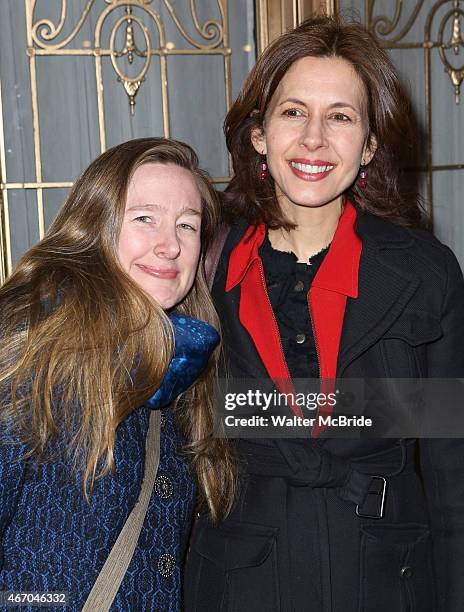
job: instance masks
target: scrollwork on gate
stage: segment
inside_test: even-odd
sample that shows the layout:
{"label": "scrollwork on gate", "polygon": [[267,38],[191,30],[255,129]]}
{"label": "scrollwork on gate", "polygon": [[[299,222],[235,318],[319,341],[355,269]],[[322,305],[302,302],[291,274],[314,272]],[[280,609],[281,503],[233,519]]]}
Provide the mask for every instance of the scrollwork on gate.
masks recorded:
{"label": "scrollwork on gate", "polygon": [[[135,98],[148,72],[153,55],[164,57],[174,51],[174,44],[166,41],[163,20],[153,6],[153,0],[103,0],[105,4],[97,20],[90,49],[97,58],[109,54],[117,78],[121,83],[129,99],[131,113],[135,113]],[[39,0],[28,0],[29,4],[30,34],[31,46],[28,54],[38,53],[52,55],[64,50],[76,39],[91,11],[99,0],[88,0],[77,20],[67,35],[60,39],[68,18],[68,0],[61,0],[60,15],[58,20],[55,24],[51,18],[43,17],[34,21],[35,13]],[[180,19],[170,0],[162,0],[179,33],[193,50],[206,53],[215,49],[224,48],[224,54],[228,53],[226,32],[227,26],[227,0],[217,0],[221,20],[207,19],[202,23],[199,18],[195,0],[189,0],[189,5],[192,23],[198,37],[191,36]],[[102,28],[109,15],[122,8],[125,12],[114,23],[105,41],[102,40]],[[136,57],[144,60],[140,69],[134,74],[129,74],[121,61],[124,57],[132,68]],[[159,35],[159,43],[154,42],[150,33],[149,23],[155,25]],[[124,29],[124,44],[118,48],[116,44],[117,34]],[[134,8],[140,9],[144,16],[134,14]]]}

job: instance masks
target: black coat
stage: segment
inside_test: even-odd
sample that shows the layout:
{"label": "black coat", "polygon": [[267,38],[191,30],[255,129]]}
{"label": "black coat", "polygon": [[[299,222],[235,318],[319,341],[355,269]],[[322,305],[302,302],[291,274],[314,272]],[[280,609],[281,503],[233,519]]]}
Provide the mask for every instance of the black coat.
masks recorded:
{"label": "black coat", "polygon": [[[211,526],[206,517],[200,517],[194,529],[185,577],[185,603],[187,612],[247,611],[374,612],[456,612],[464,610],[464,440],[428,439],[414,440],[337,438],[320,441],[296,440],[239,441],[238,446],[247,467],[237,503],[228,518],[217,528]],[[337,368],[337,377],[413,377],[464,377],[464,284],[458,263],[450,250],[429,234],[393,225],[370,215],[359,215],[356,229],[363,246],[359,272],[359,297],[347,301]],[[268,376],[251,339],[238,320],[239,285],[226,294],[225,283],[229,256],[247,227],[237,223],[228,236],[215,277],[213,295],[223,326],[225,352],[232,376],[254,378]],[[359,517],[346,489],[331,482],[324,463],[313,462],[327,451],[343,468],[386,477],[388,483],[383,519]]]}

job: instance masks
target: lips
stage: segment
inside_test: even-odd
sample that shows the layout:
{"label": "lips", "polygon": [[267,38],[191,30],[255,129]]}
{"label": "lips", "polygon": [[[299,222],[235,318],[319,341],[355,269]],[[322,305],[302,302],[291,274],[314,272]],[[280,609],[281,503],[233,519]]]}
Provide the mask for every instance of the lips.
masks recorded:
{"label": "lips", "polygon": [[176,268],[162,268],[149,266],[141,264],[136,264],[139,269],[147,274],[156,278],[168,280],[174,279],[178,276],[179,272]]}
{"label": "lips", "polygon": [[328,161],[321,160],[293,159],[289,161],[289,166],[294,175],[303,180],[311,182],[324,179],[336,166]]}

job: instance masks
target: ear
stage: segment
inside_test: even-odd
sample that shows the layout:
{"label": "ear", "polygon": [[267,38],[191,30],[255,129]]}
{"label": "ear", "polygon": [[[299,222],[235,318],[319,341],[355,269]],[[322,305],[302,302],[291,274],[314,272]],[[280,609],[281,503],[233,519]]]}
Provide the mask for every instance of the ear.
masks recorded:
{"label": "ear", "polygon": [[267,149],[266,140],[264,130],[262,127],[256,127],[251,129],[251,141],[253,146],[257,153],[261,155],[266,155]]}
{"label": "ear", "polygon": [[363,166],[368,165],[371,161],[377,149],[377,141],[375,136],[371,133],[368,137],[365,145],[364,145],[361,162]]}

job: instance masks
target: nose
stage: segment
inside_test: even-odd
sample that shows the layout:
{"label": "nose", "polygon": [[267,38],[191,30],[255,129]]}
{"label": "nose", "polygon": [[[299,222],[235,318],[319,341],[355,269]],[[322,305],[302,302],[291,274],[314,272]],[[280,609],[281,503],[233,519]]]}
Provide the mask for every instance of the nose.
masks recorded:
{"label": "nose", "polygon": [[153,251],[158,257],[170,260],[175,259],[179,256],[181,249],[180,242],[176,232],[175,228],[160,228],[157,234]]}
{"label": "nose", "polygon": [[313,151],[326,146],[326,127],[322,117],[314,116],[307,119],[302,130],[299,144],[310,151]]}

